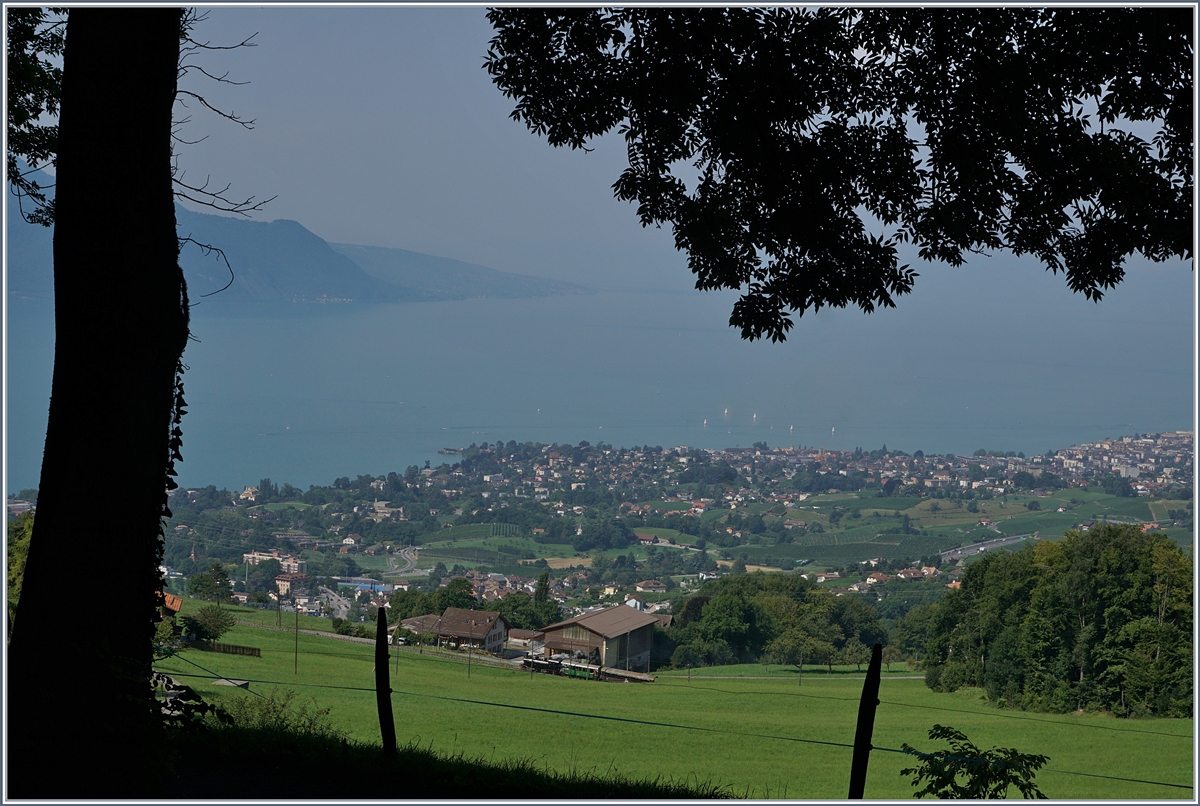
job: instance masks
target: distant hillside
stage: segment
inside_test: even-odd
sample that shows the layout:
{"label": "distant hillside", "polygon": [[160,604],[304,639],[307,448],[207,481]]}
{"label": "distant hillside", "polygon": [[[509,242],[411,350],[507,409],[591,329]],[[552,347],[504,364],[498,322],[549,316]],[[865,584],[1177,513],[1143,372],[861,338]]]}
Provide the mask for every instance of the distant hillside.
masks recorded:
{"label": "distant hillside", "polygon": [[337,243],[329,243],[332,249],[349,258],[373,277],[404,288],[428,294],[440,299],[462,299],[478,297],[521,298],[568,294],[589,293],[591,289],[572,283],[506,272],[467,262],[400,249]]}
{"label": "distant hillside", "polygon": [[[315,301],[323,298],[362,301],[400,301],[410,299],[404,290],[370,276],[351,260],[335,251],[322,239],[294,221],[280,219],[269,223],[196,213],[176,206],[178,234],[222,249],[233,267],[234,283],[221,294],[231,300],[280,301]],[[216,254],[206,256],[194,245],[186,244],[181,252],[181,262],[188,280],[190,297],[218,290],[229,281],[229,271]]]}
{"label": "distant hillside", "polygon": [[[586,292],[586,288],[569,283],[504,272],[456,260],[397,249],[341,244],[331,245],[294,220],[263,222],[195,212],[176,206],[178,235],[221,248],[232,266],[235,281],[219,295],[222,302],[343,301],[368,302],[413,302],[490,297],[519,298]],[[14,204],[9,207],[7,251],[9,296],[16,299],[53,299],[52,229],[24,223]],[[217,254],[206,255],[192,243],[184,245],[180,258],[193,300],[223,288],[230,280],[230,272]]]}

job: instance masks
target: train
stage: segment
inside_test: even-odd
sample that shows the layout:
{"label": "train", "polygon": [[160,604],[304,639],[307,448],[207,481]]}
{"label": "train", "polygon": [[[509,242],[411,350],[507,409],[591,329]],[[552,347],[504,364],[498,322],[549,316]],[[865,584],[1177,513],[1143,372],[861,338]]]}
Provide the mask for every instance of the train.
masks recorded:
{"label": "train", "polygon": [[652,682],[656,679],[653,675],[610,667],[603,667],[578,661],[562,659],[546,659],[526,656],[522,661],[522,668],[545,673],[590,680],[634,682]]}

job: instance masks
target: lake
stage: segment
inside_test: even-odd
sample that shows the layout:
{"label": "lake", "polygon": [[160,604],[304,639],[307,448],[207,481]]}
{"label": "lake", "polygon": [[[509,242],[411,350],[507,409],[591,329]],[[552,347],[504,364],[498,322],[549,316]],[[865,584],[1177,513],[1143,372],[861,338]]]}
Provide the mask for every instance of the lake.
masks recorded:
{"label": "lake", "polygon": [[[194,340],[185,353],[187,401],[180,484],[239,487],[266,477],[300,486],[449,460],[438,449],[501,440],[722,448],[768,444],[967,453],[980,448],[1038,453],[1108,436],[1193,427],[1193,274],[1180,266],[1139,268],[1099,306],[1069,293],[1061,280],[1024,261],[994,259],[983,268],[923,268],[917,291],[894,309],[871,314],[827,309],[801,319],[785,344],[745,343],[726,324],[734,296],[691,291],[607,291],[585,296],[368,306],[223,307],[218,297],[194,308]],[[37,486],[53,352],[53,326],[47,305],[9,300],[7,491]]]}

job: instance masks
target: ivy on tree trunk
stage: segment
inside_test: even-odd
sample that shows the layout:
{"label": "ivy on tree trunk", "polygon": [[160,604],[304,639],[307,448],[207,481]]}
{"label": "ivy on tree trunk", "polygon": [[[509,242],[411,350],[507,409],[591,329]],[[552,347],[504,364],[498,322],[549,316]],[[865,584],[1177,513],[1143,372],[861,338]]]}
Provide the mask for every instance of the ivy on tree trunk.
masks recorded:
{"label": "ivy on tree trunk", "polygon": [[[162,546],[160,517],[165,511],[172,453],[178,456],[177,373],[188,332],[187,294],[178,258],[171,176],[171,121],[176,89],[182,11],[176,8],[82,8],[70,10],[64,56],[57,159],[54,263],[56,351],[37,514],[9,653],[8,688],[8,767],[11,796],[47,798],[139,797],[153,794],[155,716],[149,678]],[[98,596],[82,596],[65,585],[65,571],[83,562],[99,585]],[[88,490],[105,500],[104,517],[87,517],[77,504]],[[45,759],[61,750],[63,762],[47,768]]]}

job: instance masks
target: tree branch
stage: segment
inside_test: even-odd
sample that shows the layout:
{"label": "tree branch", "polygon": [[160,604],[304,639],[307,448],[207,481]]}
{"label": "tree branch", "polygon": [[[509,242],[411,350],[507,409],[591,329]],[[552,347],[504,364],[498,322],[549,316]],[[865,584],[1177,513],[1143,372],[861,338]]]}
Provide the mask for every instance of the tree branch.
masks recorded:
{"label": "tree branch", "polygon": [[[178,239],[181,250],[184,244],[190,243],[198,247],[206,257],[214,253],[218,255],[225,264],[230,274],[230,280],[221,288],[215,291],[204,294],[200,294],[199,297],[203,298],[215,295],[225,290],[231,286],[234,281],[235,276],[230,263],[226,255],[223,250],[210,244],[205,244],[195,240],[189,236],[185,236]],[[200,303],[193,303],[188,306],[193,307]]]}

